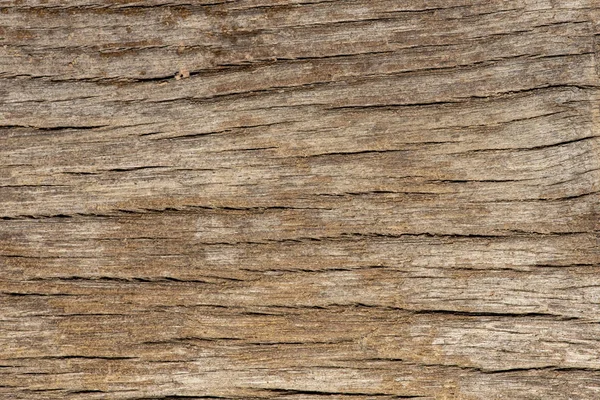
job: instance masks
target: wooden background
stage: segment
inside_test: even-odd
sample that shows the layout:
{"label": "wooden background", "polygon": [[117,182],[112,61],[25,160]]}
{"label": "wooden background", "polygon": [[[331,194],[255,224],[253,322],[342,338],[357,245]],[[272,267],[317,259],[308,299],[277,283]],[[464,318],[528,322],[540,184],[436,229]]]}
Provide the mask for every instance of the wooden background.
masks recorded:
{"label": "wooden background", "polygon": [[599,0],[120,0],[1,0],[0,5],[0,399],[8,399],[428,399],[600,399],[600,163]]}

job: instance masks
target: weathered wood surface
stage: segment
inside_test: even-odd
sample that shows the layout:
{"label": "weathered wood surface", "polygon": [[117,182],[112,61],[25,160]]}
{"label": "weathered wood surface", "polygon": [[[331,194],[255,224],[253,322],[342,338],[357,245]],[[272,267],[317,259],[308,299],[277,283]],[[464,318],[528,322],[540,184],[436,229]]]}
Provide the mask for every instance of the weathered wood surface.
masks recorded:
{"label": "weathered wood surface", "polygon": [[600,2],[596,0],[367,0],[331,1],[265,0],[207,1],[3,0],[0,9],[0,399],[390,399],[407,397],[437,399],[600,399],[600,188],[598,51]]}

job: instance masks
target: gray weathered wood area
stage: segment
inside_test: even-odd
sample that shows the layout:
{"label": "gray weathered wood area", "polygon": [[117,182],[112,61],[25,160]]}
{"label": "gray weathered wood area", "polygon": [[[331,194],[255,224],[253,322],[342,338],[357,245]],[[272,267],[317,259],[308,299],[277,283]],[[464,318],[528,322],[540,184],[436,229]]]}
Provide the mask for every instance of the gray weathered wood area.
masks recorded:
{"label": "gray weathered wood area", "polygon": [[0,0],[0,399],[66,400],[221,399],[600,399],[600,154],[600,0]]}

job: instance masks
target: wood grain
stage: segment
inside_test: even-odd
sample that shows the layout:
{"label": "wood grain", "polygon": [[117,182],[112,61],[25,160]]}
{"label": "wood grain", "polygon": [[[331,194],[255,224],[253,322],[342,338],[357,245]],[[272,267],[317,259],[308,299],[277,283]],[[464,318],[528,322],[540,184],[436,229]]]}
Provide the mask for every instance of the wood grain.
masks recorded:
{"label": "wood grain", "polygon": [[596,0],[222,0],[185,2],[180,0],[9,0],[0,2],[0,398],[5,399],[488,399],[596,399],[600,397],[600,89],[598,57],[600,3]]}

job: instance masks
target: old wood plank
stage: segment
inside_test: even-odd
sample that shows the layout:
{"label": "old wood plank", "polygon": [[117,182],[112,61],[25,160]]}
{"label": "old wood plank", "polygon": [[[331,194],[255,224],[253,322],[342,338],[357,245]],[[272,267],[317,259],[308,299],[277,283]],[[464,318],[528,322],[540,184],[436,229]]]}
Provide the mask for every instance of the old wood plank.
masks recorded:
{"label": "old wood plank", "polygon": [[438,399],[594,399],[600,395],[599,331],[600,195],[598,44],[600,5],[596,0],[418,1],[373,0],[323,1],[255,0],[182,2],[155,0],[23,0],[0,3],[0,397],[10,399],[382,399],[405,398]]}

